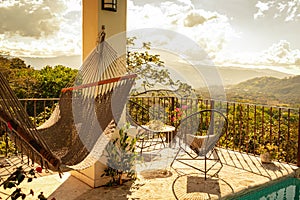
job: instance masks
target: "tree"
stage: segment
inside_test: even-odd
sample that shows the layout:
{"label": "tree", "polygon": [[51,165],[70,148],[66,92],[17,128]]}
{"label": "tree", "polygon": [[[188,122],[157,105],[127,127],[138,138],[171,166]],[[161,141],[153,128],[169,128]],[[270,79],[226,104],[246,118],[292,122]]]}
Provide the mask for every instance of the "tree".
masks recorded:
{"label": "tree", "polygon": [[25,61],[19,58],[12,58],[10,61],[10,69],[19,69],[26,68],[30,68],[30,66],[26,66]]}
{"label": "tree", "polygon": [[36,96],[36,89],[37,79],[36,79],[38,72],[32,68],[28,68],[14,69],[10,70],[9,82],[11,87],[14,91],[18,98],[32,98]]}
{"label": "tree", "polygon": [[8,72],[10,63],[9,59],[5,56],[0,56],[0,70],[2,73],[6,73]]}
{"label": "tree", "polygon": [[7,79],[9,82],[11,87],[19,98],[26,98],[33,97],[33,89],[36,82],[35,75],[35,70],[29,66],[26,66],[25,61],[19,58],[12,57],[12,58],[6,55],[1,55],[0,58],[0,69],[3,74]]}
{"label": "tree", "polygon": [[60,65],[52,67],[48,65],[40,70],[36,70],[30,66],[27,66],[24,60],[14,57],[11,58],[5,55],[0,55],[0,69],[9,82],[11,87],[19,99],[20,98],[56,98],[60,96],[61,89],[69,84],[74,80],[78,70],[74,69]]}
{"label": "tree", "polygon": [[145,49],[145,51],[130,51],[131,47],[135,45],[134,41],[137,37],[132,37],[127,39],[127,44],[128,48],[127,55],[127,70],[138,75],[137,80],[142,81],[141,85],[145,91],[149,89],[153,89],[158,84],[171,87],[174,90],[181,93],[186,95],[190,94],[193,90],[191,86],[186,83],[184,83],[179,80],[175,80],[170,76],[170,72],[168,70],[165,66],[163,61],[160,59],[160,55],[154,55],[149,53],[148,51],[151,47],[151,42],[143,43],[142,49]]}
{"label": "tree", "polygon": [[60,96],[61,89],[65,87],[69,84],[72,83],[75,78],[77,74],[77,70],[66,67],[61,65],[56,65],[58,66],[50,67],[52,66],[47,66],[40,70],[37,76],[37,82],[36,87],[37,89],[35,97],[42,98],[56,98]]}

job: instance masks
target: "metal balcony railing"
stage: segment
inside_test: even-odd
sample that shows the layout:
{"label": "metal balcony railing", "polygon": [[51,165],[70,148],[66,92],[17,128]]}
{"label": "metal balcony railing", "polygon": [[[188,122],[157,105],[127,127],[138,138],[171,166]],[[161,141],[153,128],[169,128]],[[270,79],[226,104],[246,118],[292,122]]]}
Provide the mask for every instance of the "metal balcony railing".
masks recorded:
{"label": "metal balcony railing", "polygon": [[[300,165],[300,108],[291,108],[270,106],[244,103],[231,102],[212,100],[205,100],[194,98],[184,98],[164,96],[151,97],[147,96],[130,97],[131,100],[148,109],[153,113],[156,113],[155,118],[162,120],[167,124],[175,126],[179,123],[182,118],[199,110],[211,108],[217,109],[223,112],[228,119],[229,124],[227,133],[220,140],[218,146],[223,148],[240,152],[244,152],[253,155],[259,155],[261,149],[268,148],[274,154],[277,161]],[[46,121],[59,99],[57,98],[42,99],[20,99],[29,115],[37,126]],[[136,120],[147,121],[151,120],[140,113],[129,105],[127,109],[134,115]]]}
{"label": "metal balcony railing", "polygon": [[29,99],[19,99],[22,104],[30,117],[33,121],[34,125],[37,126],[46,121],[50,116],[55,107],[59,100],[59,98],[33,98]]}
{"label": "metal balcony railing", "polygon": [[[300,108],[292,108],[280,107],[243,103],[231,102],[212,100],[203,100],[195,98],[184,98],[161,96],[157,97],[141,96],[136,97],[132,97],[131,100],[149,109],[154,113],[158,113],[157,118],[159,118],[168,124],[175,126],[178,124],[181,118],[199,110],[213,108],[223,112],[228,119],[228,124],[229,122],[227,133],[220,140],[219,147],[223,148],[255,155],[259,155],[261,151],[267,148],[274,156],[277,161],[300,165]],[[139,118],[137,111],[137,114],[136,118]],[[132,108],[128,108],[128,110],[132,110]]]}

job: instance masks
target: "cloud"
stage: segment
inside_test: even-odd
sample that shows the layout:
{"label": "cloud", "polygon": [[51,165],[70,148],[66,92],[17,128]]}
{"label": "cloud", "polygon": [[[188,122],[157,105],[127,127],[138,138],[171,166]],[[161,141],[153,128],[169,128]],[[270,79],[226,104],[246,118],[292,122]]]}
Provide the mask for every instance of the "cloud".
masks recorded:
{"label": "cloud", "polygon": [[46,0],[35,0],[37,1],[22,0],[18,1],[9,1],[10,3],[0,4],[0,16],[2,20],[0,26],[0,41],[1,39],[0,49],[6,51],[10,52],[10,55],[15,56],[42,57],[50,57],[66,55],[81,55],[81,0],[58,0],[54,1]]}
{"label": "cloud", "polygon": [[254,14],[254,18],[256,19],[260,17],[264,17],[266,12],[270,9],[270,5],[271,6],[273,2],[272,1],[266,2],[264,2],[258,1],[256,5],[257,9],[258,7],[257,13]]}
{"label": "cloud", "polygon": [[295,50],[291,49],[290,44],[289,42],[285,40],[278,41],[280,42],[274,44],[266,50],[262,52],[261,56],[263,61],[266,63],[271,64],[277,64],[286,65],[290,64],[291,65],[296,64],[300,58],[300,50],[296,49]]}
{"label": "cloud", "polygon": [[286,0],[288,1],[276,0],[269,1],[267,0],[261,0],[263,1],[258,1],[256,5],[257,9],[257,11],[254,15],[254,19],[257,19],[266,17],[270,17],[276,19],[282,19],[285,21],[298,21],[300,18],[300,1],[298,0]]}
{"label": "cloud", "polygon": [[58,2],[58,4],[51,4],[48,0],[42,3],[38,1],[28,1],[22,0],[6,7],[0,7],[0,13],[1,23],[0,34],[15,35],[15,34],[26,37],[33,37],[38,38],[44,36],[48,36],[54,34],[60,25],[60,18],[55,13],[59,11],[56,7],[62,8],[65,6],[62,2]]}
{"label": "cloud", "polygon": [[195,12],[191,12],[185,17],[184,22],[184,26],[187,27],[192,27],[203,24],[203,23],[207,21],[207,19],[203,17],[200,13]]}
{"label": "cloud", "polygon": [[226,63],[229,64],[251,65],[272,66],[282,66],[289,67],[289,65],[300,65],[300,49],[292,49],[290,43],[285,40],[280,40],[280,41],[271,45],[270,47],[263,51],[255,53],[251,53],[225,52],[220,53],[216,59],[216,63],[221,65]]}
{"label": "cloud", "polygon": [[[177,32],[186,36],[193,40],[205,50],[212,59],[216,56],[216,55],[224,46],[226,42],[239,35],[237,34],[231,26],[231,25],[227,16],[214,12],[207,11],[202,9],[197,9],[188,1],[179,0],[170,2],[171,1],[162,2],[153,4],[137,5],[131,0],[128,3],[128,31],[132,30],[146,28],[161,28]],[[192,49],[187,48],[186,50],[193,51]],[[184,48],[183,46],[178,48]]]}
{"label": "cloud", "polygon": [[[293,65],[300,62],[300,54],[298,49],[292,49],[288,41],[280,40],[263,51],[239,52],[225,48],[227,43],[242,36],[231,25],[231,21],[226,15],[201,9],[197,9],[189,2],[185,4],[184,1],[170,1],[152,4],[140,5],[134,4],[133,0],[128,2],[128,26],[129,30],[141,28],[162,28],[174,31],[188,37],[193,40],[201,47],[202,47],[212,60],[217,64],[223,64],[256,65],[277,65],[284,66]],[[256,16],[257,19],[267,17],[271,14],[273,18],[276,13],[288,11],[294,12],[293,5],[294,0],[289,3],[278,1],[265,1],[261,0],[255,5],[258,9]],[[174,38],[170,36],[159,37],[154,35],[152,40],[163,46],[167,44]],[[183,44],[176,47],[187,52],[192,52],[193,49]],[[181,52],[175,47],[176,52]],[[152,34],[155,35],[155,30]],[[263,22],[269,22],[268,20]]]}

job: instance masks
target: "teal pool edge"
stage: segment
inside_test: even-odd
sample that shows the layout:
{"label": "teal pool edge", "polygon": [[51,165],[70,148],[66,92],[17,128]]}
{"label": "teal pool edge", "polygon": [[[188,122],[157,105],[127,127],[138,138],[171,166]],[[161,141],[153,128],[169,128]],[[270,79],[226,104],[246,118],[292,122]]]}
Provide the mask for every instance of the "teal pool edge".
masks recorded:
{"label": "teal pool edge", "polygon": [[227,199],[232,200],[240,200],[253,199],[253,195],[258,196],[265,196],[271,193],[272,192],[279,190],[282,188],[287,187],[291,185],[298,185],[300,188],[300,179],[292,177],[288,177],[274,182],[270,184],[259,186],[259,187],[248,192],[245,192],[241,194],[238,194],[230,198]]}

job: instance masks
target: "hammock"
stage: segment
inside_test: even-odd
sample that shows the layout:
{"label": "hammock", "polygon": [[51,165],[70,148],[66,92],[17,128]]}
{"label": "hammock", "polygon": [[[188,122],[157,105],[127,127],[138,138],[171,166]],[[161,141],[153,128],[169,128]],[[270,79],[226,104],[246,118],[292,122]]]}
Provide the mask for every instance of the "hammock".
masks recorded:
{"label": "hammock", "polygon": [[35,128],[29,117],[21,104],[9,86],[7,81],[0,71],[0,120],[6,123],[9,130],[9,135],[13,140],[18,148],[32,160],[59,172],[64,167],[75,169],[83,169],[90,166],[99,160],[121,116],[136,75],[125,75],[126,71],[126,66],[125,57],[118,57],[116,53],[108,43],[102,40],[83,63],[73,87],[64,88],[61,93],[60,101],[58,105],[51,116],[42,126]]}

